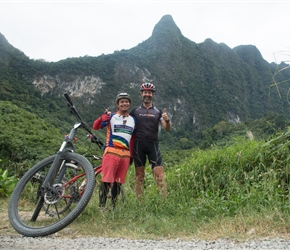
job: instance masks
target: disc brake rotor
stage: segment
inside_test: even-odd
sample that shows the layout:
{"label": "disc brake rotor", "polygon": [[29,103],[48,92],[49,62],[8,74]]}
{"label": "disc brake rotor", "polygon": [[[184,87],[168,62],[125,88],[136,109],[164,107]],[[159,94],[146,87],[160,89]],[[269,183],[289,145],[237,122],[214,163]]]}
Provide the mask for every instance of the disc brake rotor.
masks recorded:
{"label": "disc brake rotor", "polygon": [[45,202],[48,204],[54,204],[58,202],[63,196],[65,191],[65,189],[62,184],[58,183],[60,184],[55,184],[53,185],[51,190],[50,191],[45,193],[44,198]]}

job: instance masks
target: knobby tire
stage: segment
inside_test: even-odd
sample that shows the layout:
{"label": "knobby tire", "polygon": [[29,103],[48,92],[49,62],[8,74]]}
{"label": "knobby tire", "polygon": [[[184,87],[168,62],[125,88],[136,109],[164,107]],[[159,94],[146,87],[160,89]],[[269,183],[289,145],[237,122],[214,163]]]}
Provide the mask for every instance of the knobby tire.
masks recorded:
{"label": "knobby tire", "polygon": [[[13,228],[19,233],[25,236],[32,237],[46,236],[57,232],[64,228],[74,221],[81,213],[85,208],[90,200],[94,190],[95,184],[95,176],[93,168],[91,164],[84,156],[74,153],[68,152],[60,160],[63,164],[63,168],[65,168],[65,173],[61,181],[58,178],[58,173],[53,184],[54,192],[40,196],[40,188],[44,179],[56,156],[54,155],[44,159],[31,168],[18,182],[12,194],[9,202],[8,217]],[[87,181],[84,191],[80,187],[83,181]],[[68,182],[75,176],[75,182]],[[78,179],[77,177],[82,173],[86,173]],[[38,214],[37,206],[41,206]]]}

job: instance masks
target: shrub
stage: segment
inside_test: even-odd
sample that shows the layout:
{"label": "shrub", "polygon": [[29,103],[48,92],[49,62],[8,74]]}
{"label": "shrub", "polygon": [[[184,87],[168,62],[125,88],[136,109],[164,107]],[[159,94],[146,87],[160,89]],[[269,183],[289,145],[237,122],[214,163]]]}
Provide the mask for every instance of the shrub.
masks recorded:
{"label": "shrub", "polygon": [[17,179],[13,176],[8,177],[8,171],[7,169],[3,171],[4,170],[0,169],[0,197],[2,198],[6,198],[10,196],[17,182]]}

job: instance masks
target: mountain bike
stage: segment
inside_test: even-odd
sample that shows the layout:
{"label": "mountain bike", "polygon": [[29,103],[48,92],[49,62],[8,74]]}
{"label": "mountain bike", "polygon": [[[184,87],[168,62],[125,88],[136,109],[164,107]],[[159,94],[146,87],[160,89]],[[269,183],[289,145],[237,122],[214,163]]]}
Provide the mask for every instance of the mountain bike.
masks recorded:
{"label": "mountain bike", "polygon": [[[44,236],[52,234],[66,227],[76,219],[86,207],[90,200],[96,184],[96,178],[101,172],[101,165],[94,168],[88,158],[90,158],[74,152],[74,140],[78,129],[83,129],[88,132],[91,142],[96,144],[100,149],[104,149],[104,144],[91,130],[81,117],[78,112],[67,93],[64,94],[71,113],[76,116],[78,120],[63,141],[57,153],[44,159],[39,162],[26,172],[16,185],[9,202],[8,213],[9,220],[13,228],[19,233],[25,236],[34,237]],[[98,156],[93,156],[95,161],[103,159]]]}

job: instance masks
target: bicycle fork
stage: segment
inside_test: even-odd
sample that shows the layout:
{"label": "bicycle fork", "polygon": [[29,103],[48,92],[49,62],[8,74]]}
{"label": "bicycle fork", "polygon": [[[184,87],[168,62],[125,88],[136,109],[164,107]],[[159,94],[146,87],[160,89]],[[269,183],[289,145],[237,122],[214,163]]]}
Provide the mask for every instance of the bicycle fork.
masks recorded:
{"label": "bicycle fork", "polygon": [[68,151],[72,151],[71,149],[67,148],[67,145],[71,143],[70,137],[71,138],[72,137],[73,138],[75,133],[75,129],[72,129],[68,137],[66,137],[61,146],[59,151],[58,151],[54,160],[39,190],[37,196],[41,198],[40,199],[32,216],[31,221],[36,221],[37,218],[45,201],[45,195],[48,197],[57,197],[59,194],[59,187],[55,187],[54,188],[53,183],[58,172],[59,172],[57,183],[60,183],[63,178],[66,171],[66,167],[63,167],[65,162],[64,160],[60,165],[60,161],[63,157]]}

